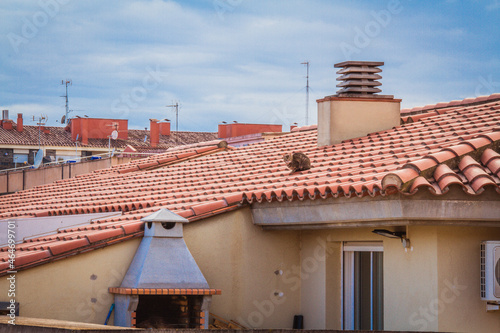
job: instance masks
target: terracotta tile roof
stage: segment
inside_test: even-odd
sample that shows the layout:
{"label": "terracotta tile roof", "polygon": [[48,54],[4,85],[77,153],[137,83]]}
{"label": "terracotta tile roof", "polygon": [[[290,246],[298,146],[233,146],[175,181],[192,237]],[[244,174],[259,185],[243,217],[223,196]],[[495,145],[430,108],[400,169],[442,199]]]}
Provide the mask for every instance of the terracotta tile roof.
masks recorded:
{"label": "terracotta tile roof", "polygon": [[[435,110],[434,114],[438,114],[437,110],[449,108],[455,108],[459,106],[468,106],[480,104],[487,102],[497,101],[500,100],[500,93],[496,93],[491,95],[485,96],[481,96],[474,98],[467,98],[463,100],[456,100],[449,102],[441,102],[436,104],[423,106],[424,107],[417,107],[406,109],[401,109],[401,114],[402,118],[412,115],[416,115],[424,113],[429,113]],[[418,117],[413,119],[418,121]]]}
{"label": "terracotta tile roof", "polygon": [[[181,148],[173,148],[164,153],[111,168],[0,197],[0,219],[28,216],[46,216],[121,211],[123,215],[92,222],[87,225],[60,230],[55,234],[27,240],[18,246],[16,268],[21,269],[143,235],[141,218],[163,207],[193,221],[238,208],[256,201],[311,200],[322,198],[377,196],[398,193],[409,195],[425,189],[436,195],[444,195],[453,186],[459,186],[471,195],[477,195],[490,186],[500,194],[500,100],[487,99],[483,102],[457,106],[410,123],[331,146],[317,147],[317,126],[297,128],[291,133],[241,148],[229,148],[223,142],[215,141],[208,144]],[[283,153],[292,151],[303,151],[311,159],[312,169],[290,175],[282,157]],[[8,268],[8,249],[3,247],[0,251],[0,274],[5,274]]]}
{"label": "terracotta tile roof", "polygon": [[[164,135],[160,135],[160,141],[157,148],[165,148],[182,145],[193,144],[199,142],[203,142],[217,139],[218,134],[215,132],[203,132],[181,131],[176,132],[172,131],[170,136]],[[138,150],[145,149],[150,149],[150,144],[148,139],[145,143],[144,141],[145,135],[148,135],[149,139],[149,131],[143,130],[139,130],[129,129],[128,132],[129,136],[128,138],[129,144]]]}
{"label": "terracotta tile roof", "polygon": [[[178,132],[171,132],[171,136],[160,135],[160,140],[157,149],[165,149],[173,146],[190,144],[217,139],[217,133],[213,132],[198,132],[180,131]],[[23,145],[38,146],[39,134],[38,126],[24,125],[22,132],[18,132],[15,125],[13,130],[5,130],[0,125],[0,144],[15,145]],[[40,132],[41,146],[58,146],[65,147],[69,146],[74,147],[75,143],[71,138],[71,133],[63,127],[49,126],[45,126],[49,133]],[[119,139],[112,141],[112,147],[120,148],[124,148],[129,145],[139,150],[141,149],[150,148],[149,139],[144,143],[144,139],[147,134],[149,138],[149,131],[144,130],[128,129],[128,140]],[[108,148],[108,139],[88,139],[88,145],[85,147],[102,148]]]}

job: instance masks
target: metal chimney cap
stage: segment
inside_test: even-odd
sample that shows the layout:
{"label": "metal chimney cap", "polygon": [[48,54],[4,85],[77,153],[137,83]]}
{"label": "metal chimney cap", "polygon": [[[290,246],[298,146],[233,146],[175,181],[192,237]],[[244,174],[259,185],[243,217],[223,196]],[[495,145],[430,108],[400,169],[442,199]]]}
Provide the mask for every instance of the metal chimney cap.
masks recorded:
{"label": "metal chimney cap", "polygon": [[184,223],[188,223],[189,221],[181,216],[174,213],[167,209],[163,208],[161,208],[161,209],[152,214],[141,219],[141,221],[146,222],[160,222],[164,223],[165,222]]}
{"label": "metal chimney cap", "polygon": [[352,66],[367,66],[374,67],[383,66],[384,64],[384,62],[367,61],[345,61],[340,63],[334,64],[334,68],[338,68]]}

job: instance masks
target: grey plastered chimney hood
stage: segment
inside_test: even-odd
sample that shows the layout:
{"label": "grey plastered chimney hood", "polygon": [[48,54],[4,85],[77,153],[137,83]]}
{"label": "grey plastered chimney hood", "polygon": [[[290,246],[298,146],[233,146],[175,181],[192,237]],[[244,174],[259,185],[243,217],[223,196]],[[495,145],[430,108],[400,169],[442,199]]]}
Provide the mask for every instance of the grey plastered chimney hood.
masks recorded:
{"label": "grey plastered chimney hood", "polygon": [[[212,295],[220,294],[220,290],[210,289],[207,282],[186,245],[183,238],[183,224],[188,222],[188,220],[166,209],[160,210],[142,219],[145,223],[144,236],[124,278],[119,288],[110,288],[110,292],[115,294],[115,325],[129,327],[135,326],[135,317],[137,308],[140,303],[140,295],[163,295],[189,297],[196,295],[203,298],[200,318],[208,318],[208,309]],[[207,328],[206,324],[203,319],[200,328]]]}
{"label": "grey plastered chimney hood", "polygon": [[166,209],[162,209],[141,220],[145,222],[145,226],[144,237],[128,270],[124,278],[120,287],[125,288],[209,288],[208,284],[187,247],[183,238],[183,224],[188,222],[188,220]]}

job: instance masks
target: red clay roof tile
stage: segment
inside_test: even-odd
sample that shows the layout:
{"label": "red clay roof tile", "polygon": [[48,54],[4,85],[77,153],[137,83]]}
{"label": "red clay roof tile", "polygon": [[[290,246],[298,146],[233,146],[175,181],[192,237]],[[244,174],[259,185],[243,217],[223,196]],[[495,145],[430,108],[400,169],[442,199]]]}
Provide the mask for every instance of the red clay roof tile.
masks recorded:
{"label": "red clay roof tile", "polygon": [[438,162],[437,162],[433,159],[429,157],[428,157],[406,164],[409,166],[413,167],[420,172],[434,167],[437,166]]}
{"label": "red clay roof tile", "polygon": [[437,181],[439,186],[443,192],[447,192],[447,190],[451,185],[456,184],[461,185],[459,186],[464,186],[459,176],[455,174],[447,174],[443,176]]}
{"label": "red clay roof tile", "polygon": [[87,233],[86,236],[90,243],[94,243],[102,240],[116,237],[124,235],[124,233],[122,229],[103,229],[105,230],[101,230],[91,233]]}
{"label": "red clay roof tile", "polygon": [[194,211],[195,215],[202,215],[208,212],[220,209],[226,207],[227,205],[226,201],[222,200],[217,200],[219,201],[214,201],[206,203],[195,205],[190,208]]}
{"label": "red clay roof tile", "polygon": [[81,238],[83,239],[68,240],[64,241],[63,240],[59,241],[57,241],[49,245],[49,249],[52,255],[55,256],[60,254],[66,252],[80,248],[89,245],[89,241],[85,238]]}
{"label": "red clay roof tile", "polygon": [[413,182],[409,191],[409,193],[413,194],[414,193],[420,188],[422,187],[428,189],[431,193],[436,194],[436,190],[431,184],[425,177],[420,176],[416,178],[414,182]]}
{"label": "red clay roof tile", "polygon": [[16,267],[25,265],[26,264],[34,263],[35,262],[50,257],[50,255],[49,251],[45,250],[38,250],[36,251],[17,251],[16,253],[15,264]]}
{"label": "red clay roof tile", "polygon": [[436,161],[438,163],[442,163],[445,161],[452,159],[456,157],[456,155],[453,151],[443,150],[442,151],[430,154],[429,157]]}
{"label": "red clay roof tile", "polygon": [[460,143],[460,144],[445,148],[444,149],[444,150],[448,150],[453,152],[458,156],[464,155],[472,151],[474,151],[474,148],[469,145],[464,143]]}
{"label": "red clay roof tile", "polygon": [[468,155],[463,157],[458,165],[459,169],[462,171],[472,166],[480,166],[480,164],[470,156],[469,157]]}
{"label": "red clay roof tile", "polygon": [[468,143],[474,147],[474,149],[477,149],[483,146],[487,145],[493,141],[495,141],[485,137],[479,137],[469,140],[468,139]]}
{"label": "red clay roof tile", "polygon": [[498,187],[498,186],[493,180],[488,177],[484,176],[478,176],[480,177],[475,177],[473,181],[471,182],[471,186],[473,189],[475,193],[473,194],[479,194],[483,187],[488,186]]}

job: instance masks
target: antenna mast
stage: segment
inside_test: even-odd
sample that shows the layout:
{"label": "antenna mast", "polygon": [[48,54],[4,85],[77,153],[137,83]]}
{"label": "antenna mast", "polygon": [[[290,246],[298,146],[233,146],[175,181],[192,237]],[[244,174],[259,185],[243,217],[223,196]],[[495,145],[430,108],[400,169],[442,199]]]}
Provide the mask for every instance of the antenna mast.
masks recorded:
{"label": "antenna mast", "polygon": [[307,70],[306,81],[306,110],[305,125],[308,125],[308,121],[309,111],[308,112],[309,104],[309,61],[305,61],[305,62],[300,63],[306,65]]}
{"label": "antenna mast", "polygon": [[[41,126],[44,126],[48,120],[48,116],[46,115],[40,115],[38,118],[38,122],[36,123],[38,126],[38,141],[39,149],[41,149]],[[37,119],[34,115],[32,119],[34,121],[36,121]]]}
{"label": "antenna mast", "polygon": [[177,101],[175,104],[165,106],[168,107],[175,108],[176,116],[176,132],[175,141],[177,145],[178,131],[178,107],[179,105]]}
{"label": "antenna mast", "polygon": [[69,119],[68,118],[69,111],[68,92],[68,85],[72,85],[72,80],[70,79],[65,79],[67,80],[62,80],[61,85],[65,85],[65,95],[59,97],[64,97],[65,99],[65,119],[64,123],[67,124]]}

